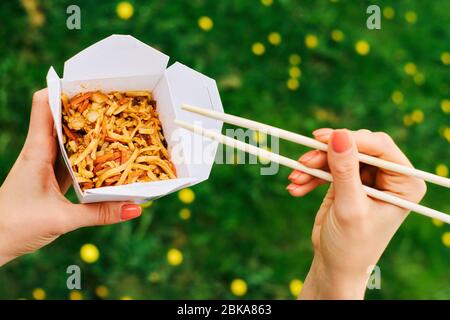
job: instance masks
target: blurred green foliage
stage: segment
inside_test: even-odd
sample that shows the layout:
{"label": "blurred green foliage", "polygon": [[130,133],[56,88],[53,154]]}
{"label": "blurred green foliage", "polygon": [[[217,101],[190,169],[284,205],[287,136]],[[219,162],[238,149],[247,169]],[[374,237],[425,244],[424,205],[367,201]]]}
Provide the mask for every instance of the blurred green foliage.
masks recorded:
{"label": "blurred green foliage", "polygon": [[[172,62],[179,61],[217,79],[225,111],[305,134],[321,127],[367,128],[371,130],[388,132],[418,168],[434,172],[438,164],[449,165],[449,114],[440,108],[441,102],[449,99],[449,66],[444,52],[450,52],[450,1],[377,1],[383,12],[381,30],[367,30],[366,25],[368,1],[323,0],[313,1],[276,0],[272,1],[249,0],[131,1],[135,14],[128,20],[119,19],[116,10],[118,1],[24,1],[1,1],[0,37],[0,181],[4,180],[22,146],[27,130],[32,93],[45,85],[45,74],[52,64],[61,76],[64,61],[87,46],[111,34],[130,34],[170,55]],[[196,198],[192,204],[185,205],[174,194],[155,201],[138,220],[108,227],[83,229],[64,236],[51,245],[33,254],[19,258],[0,270],[0,298],[32,298],[33,288],[44,288],[47,298],[64,299],[70,297],[66,285],[66,266],[77,263],[82,269],[82,294],[85,299],[98,298],[96,287],[103,284],[109,291],[108,298],[234,298],[229,286],[233,279],[242,278],[249,287],[244,298],[293,299],[289,286],[292,279],[305,279],[312,257],[310,234],[313,220],[327,187],[323,187],[304,198],[290,198],[285,190],[289,170],[282,168],[276,176],[260,176],[259,165],[215,165],[209,180],[193,188]],[[392,298],[450,298],[450,249],[442,244],[442,235],[450,230],[449,226],[436,226],[427,218],[412,214],[403,225],[379,263],[382,274],[382,289],[367,291],[370,299]],[[450,213],[449,191],[431,185],[423,204]],[[301,83],[297,90],[289,90],[286,84],[292,54],[300,55]],[[81,30],[68,30],[66,9],[72,3],[81,7]],[[100,251],[100,259],[92,265],[82,262],[79,249],[86,243],[93,243]],[[167,251],[175,247],[183,253],[183,262],[175,267],[167,262]],[[297,158],[305,149],[289,143],[282,143],[280,153]],[[198,20],[202,15],[213,19],[213,28],[207,32],[199,28]],[[279,32],[282,42],[274,46],[267,40],[270,32]],[[266,50],[259,56],[252,53],[252,44],[261,42]],[[309,35],[318,39],[317,47],[308,49],[304,39]],[[180,219],[179,210],[186,207],[192,210],[190,220]],[[367,55],[361,55],[354,49],[357,41],[363,41],[361,49],[370,49]],[[343,41],[332,40],[332,30],[341,30]]]}

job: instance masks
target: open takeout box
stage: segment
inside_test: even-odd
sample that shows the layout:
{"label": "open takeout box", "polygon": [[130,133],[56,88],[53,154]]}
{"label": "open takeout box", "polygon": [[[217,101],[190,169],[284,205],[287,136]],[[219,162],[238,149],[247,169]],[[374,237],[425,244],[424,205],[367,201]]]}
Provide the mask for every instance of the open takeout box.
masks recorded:
{"label": "open takeout box", "polygon": [[[173,120],[178,119],[187,122],[201,124],[203,127],[220,131],[223,123],[219,121],[205,118],[181,109],[181,103],[187,103],[222,112],[223,110],[218,90],[214,80],[178,62],[166,68],[170,57],[128,35],[112,35],[85,49],[65,62],[64,67],[64,75],[61,80],[52,66],[48,71],[47,80],[49,103],[54,120],[62,156],[72,177],[75,191],[80,202],[84,203],[108,201],[128,201],[142,202],[157,198],[206,180],[209,176],[217,149],[217,144],[176,126]],[[157,103],[157,108],[168,148],[170,159],[176,168],[177,179],[104,187],[82,191],[76,179],[63,144],[61,109],[61,93],[65,93],[69,98],[78,93],[97,90],[105,92],[118,91],[146,90],[151,92]]]}

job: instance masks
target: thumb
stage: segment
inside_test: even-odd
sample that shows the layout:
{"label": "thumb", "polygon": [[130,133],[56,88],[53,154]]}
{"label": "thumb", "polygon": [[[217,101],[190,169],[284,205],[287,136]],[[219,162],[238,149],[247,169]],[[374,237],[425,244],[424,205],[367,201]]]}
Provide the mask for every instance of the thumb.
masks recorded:
{"label": "thumb", "polygon": [[81,227],[113,224],[133,219],[139,217],[141,214],[141,206],[127,202],[101,202],[103,203],[85,204],[73,204],[67,213],[69,216],[69,229],[73,230]]}
{"label": "thumb", "polygon": [[338,211],[342,210],[346,215],[362,208],[366,197],[366,195],[363,189],[359,171],[358,151],[354,140],[351,134],[346,130],[335,130],[330,137],[328,155],[328,163],[333,177],[334,193],[335,198],[334,202]]}

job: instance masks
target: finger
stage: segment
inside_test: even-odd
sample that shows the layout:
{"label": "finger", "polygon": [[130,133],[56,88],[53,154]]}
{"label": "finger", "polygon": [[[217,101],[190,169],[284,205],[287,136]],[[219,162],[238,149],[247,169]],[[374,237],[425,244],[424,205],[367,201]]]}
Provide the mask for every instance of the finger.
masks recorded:
{"label": "finger", "polygon": [[71,177],[66,165],[65,164],[61,158],[62,157],[58,157],[55,162],[54,166],[54,170],[55,174],[60,190],[63,195],[66,193],[70,186],[72,181]]}
{"label": "finger", "polygon": [[133,219],[139,217],[141,214],[141,207],[135,204],[124,202],[101,202],[103,203],[85,204],[70,204],[70,208],[66,211],[69,218],[67,220],[66,232],[72,230],[82,227],[90,226],[107,225],[113,224]]}
{"label": "finger", "polygon": [[[327,158],[326,153],[322,152],[318,150],[313,150],[306,153],[299,158],[299,162],[310,168],[323,169],[327,169]],[[294,183],[299,185],[304,184],[316,178],[308,174],[298,170],[294,170],[289,176],[288,179]]]}
{"label": "finger", "polygon": [[303,196],[307,194],[319,186],[325,183],[325,181],[319,179],[315,179],[303,185],[297,185],[292,183],[287,186],[288,191],[292,196],[297,197]]}
{"label": "finger", "polygon": [[333,179],[334,191],[336,207],[340,209],[339,212],[350,215],[355,209],[363,206],[366,196],[363,189],[359,173],[359,165],[358,154],[356,144],[351,134],[346,130],[336,130],[332,132],[329,144],[328,157],[328,163]]}
{"label": "finger", "polygon": [[48,92],[46,88],[38,91],[34,93],[33,98],[31,112],[29,129],[27,139],[31,139],[34,141],[46,141],[51,138],[53,138],[53,120],[50,109],[48,101]]}

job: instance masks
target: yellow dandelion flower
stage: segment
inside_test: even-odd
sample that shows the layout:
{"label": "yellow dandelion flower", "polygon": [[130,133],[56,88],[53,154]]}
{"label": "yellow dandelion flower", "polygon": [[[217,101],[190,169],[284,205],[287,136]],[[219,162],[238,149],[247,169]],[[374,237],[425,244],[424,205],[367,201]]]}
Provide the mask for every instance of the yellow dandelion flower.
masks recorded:
{"label": "yellow dandelion flower", "polygon": [[344,38],[344,34],[341,30],[337,29],[333,30],[332,30],[330,35],[332,40],[336,42],[341,42]]}
{"label": "yellow dandelion flower", "polygon": [[237,278],[239,279],[235,279],[231,282],[230,289],[230,290],[234,295],[239,297],[245,295],[247,291],[247,283],[242,279],[241,279]]}
{"label": "yellow dandelion flower", "polygon": [[46,292],[41,288],[37,288],[33,290],[32,293],[33,298],[37,300],[44,300],[46,297]]}
{"label": "yellow dandelion flower", "polygon": [[395,12],[393,8],[389,6],[386,6],[383,10],[383,15],[386,19],[390,19],[394,18],[395,14]]}
{"label": "yellow dandelion flower", "polygon": [[118,299],[123,300],[134,300],[133,297],[126,295],[122,296]]}
{"label": "yellow dandelion flower", "polygon": [[450,127],[448,127],[444,129],[443,134],[444,138],[449,142],[450,142]]}
{"label": "yellow dandelion flower", "polygon": [[410,115],[406,115],[403,117],[403,121],[404,125],[408,127],[409,126],[413,125],[414,123],[414,122],[411,117]]}
{"label": "yellow dandelion flower", "polygon": [[270,43],[275,46],[279,45],[281,43],[282,39],[281,35],[277,32],[272,32],[268,35],[268,39],[269,43]]}
{"label": "yellow dandelion flower", "polygon": [[421,73],[419,72],[415,74],[413,79],[416,84],[418,85],[422,85],[425,81],[425,76]]}
{"label": "yellow dandelion flower", "polygon": [[413,11],[407,11],[405,14],[405,19],[408,23],[413,24],[417,21],[417,13]]}
{"label": "yellow dandelion flower", "polygon": [[301,59],[300,55],[296,54],[291,54],[289,57],[289,63],[292,65],[299,65],[301,63]]}
{"label": "yellow dandelion flower", "polygon": [[173,266],[177,266],[181,264],[183,261],[183,255],[181,251],[177,249],[173,248],[167,252],[167,260],[169,264]]}
{"label": "yellow dandelion flower", "polygon": [[292,279],[289,286],[291,294],[295,297],[298,297],[301,291],[303,286],[303,282],[301,280],[297,279]]}
{"label": "yellow dandelion flower", "polygon": [[444,224],[445,223],[440,220],[435,218],[432,218],[432,223],[437,227],[442,227]]}
{"label": "yellow dandelion flower", "polygon": [[179,211],[179,215],[181,219],[186,220],[190,219],[191,215],[191,210],[187,208],[183,208]]}
{"label": "yellow dandelion flower", "polygon": [[271,6],[273,4],[273,0],[261,0],[262,5],[267,6]]}
{"label": "yellow dandelion flower", "polygon": [[312,34],[307,34],[305,38],[305,44],[308,48],[313,49],[317,47],[319,43],[318,37]]}
{"label": "yellow dandelion flower", "polygon": [[142,209],[143,208],[144,209],[152,206],[153,202],[154,201],[149,201],[145,203],[140,205]]}
{"label": "yellow dandelion flower", "polygon": [[297,66],[293,66],[289,68],[289,74],[291,78],[297,78],[301,77],[301,72],[300,68],[297,67]]}
{"label": "yellow dandelion flower", "polygon": [[267,140],[267,135],[268,134],[257,131],[253,131],[253,140],[260,145],[265,143]]}
{"label": "yellow dandelion flower", "polygon": [[355,45],[355,49],[358,54],[363,56],[367,55],[370,51],[370,46],[368,42],[364,40],[359,40]]}
{"label": "yellow dandelion flower", "polygon": [[265,52],[265,45],[260,42],[255,42],[252,46],[252,51],[254,55],[260,56],[264,54]]}
{"label": "yellow dandelion flower", "polygon": [[416,74],[417,70],[417,66],[413,63],[411,62],[409,62],[404,65],[404,72],[408,75],[412,76],[412,75]]}
{"label": "yellow dandelion flower", "polygon": [[450,232],[448,231],[446,232],[444,232],[442,236],[442,242],[446,247],[450,247]]}
{"label": "yellow dandelion flower", "polygon": [[404,101],[404,97],[402,92],[397,90],[392,93],[391,98],[394,103],[398,105],[402,103]]}
{"label": "yellow dandelion flower", "polygon": [[133,16],[134,12],[134,8],[132,4],[131,3],[126,1],[121,1],[123,2],[119,2],[116,8],[116,12],[119,18],[124,20],[128,20],[129,19]]}
{"label": "yellow dandelion flower", "polygon": [[198,19],[198,24],[199,28],[203,30],[204,31],[210,31],[213,27],[214,24],[212,19],[210,17],[206,16],[203,16]]}
{"label": "yellow dandelion flower", "polygon": [[80,255],[81,259],[87,263],[94,263],[99,259],[100,253],[98,249],[95,245],[89,243],[83,245],[80,250]]}
{"label": "yellow dandelion flower", "polygon": [[147,278],[149,282],[155,283],[159,282],[161,279],[160,274],[157,272],[151,272],[148,276]]}
{"label": "yellow dandelion flower", "polygon": [[443,52],[440,57],[443,64],[445,65],[449,65],[450,63],[450,53],[448,52]]}
{"label": "yellow dandelion flower", "polygon": [[180,201],[186,204],[188,204],[192,203],[195,199],[195,194],[193,190],[189,188],[187,188],[180,190],[178,193],[178,197]]}
{"label": "yellow dandelion flower", "polygon": [[435,171],[437,175],[444,177],[448,177],[449,171],[448,167],[444,164],[438,164],[436,167]]}
{"label": "yellow dandelion flower", "polygon": [[286,84],[288,89],[292,91],[297,90],[299,88],[300,84],[297,78],[291,78],[287,80]]}
{"label": "yellow dandelion flower", "polygon": [[[262,156],[258,156],[259,163],[260,162],[262,165],[266,165],[270,163],[270,159],[266,158]],[[272,151],[270,147],[264,146],[260,147],[263,149],[271,152]]]}
{"label": "yellow dandelion flower", "polygon": [[101,298],[105,298],[109,296],[109,289],[104,285],[100,285],[96,287],[95,291],[97,296]]}
{"label": "yellow dandelion flower", "polygon": [[69,294],[69,299],[72,300],[81,300],[83,299],[83,295],[80,291],[76,290],[72,290]]}
{"label": "yellow dandelion flower", "polygon": [[412,121],[418,123],[422,123],[424,119],[424,114],[422,110],[416,109],[411,113],[411,117]]}
{"label": "yellow dandelion flower", "polygon": [[441,106],[441,110],[445,113],[450,113],[450,100],[446,99],[444,99],[443,101],[442,99],[440,106]]}

